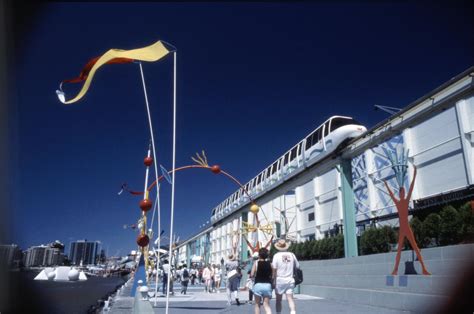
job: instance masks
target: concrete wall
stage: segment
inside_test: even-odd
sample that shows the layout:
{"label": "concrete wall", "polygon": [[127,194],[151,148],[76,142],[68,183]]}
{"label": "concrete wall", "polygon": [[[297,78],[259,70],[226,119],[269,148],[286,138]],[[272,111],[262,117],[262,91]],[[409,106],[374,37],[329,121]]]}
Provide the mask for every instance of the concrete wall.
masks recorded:
{"label": "concrete wall", "polygon": [[[462,277],[466,268],[472,266],[474,261],[474,244],[460,245],[423,249],[422,254],[428,269],[432,274],[431,276],[415,275],[404,275],[404,261],[412,261],[412,254],[410,250],[403,252],[399,269],[399,276],[390,276],[394,265],[396,252],[330,260],[304,261],[300,262],[304,275],[304,281],[300,288],[301,293],[325,298],[404,310],[417,311],[423,311],[434,306],[438,306],[446,301],[452,290]],[[421,275],[420,263],[415,262],[416,271]]]}

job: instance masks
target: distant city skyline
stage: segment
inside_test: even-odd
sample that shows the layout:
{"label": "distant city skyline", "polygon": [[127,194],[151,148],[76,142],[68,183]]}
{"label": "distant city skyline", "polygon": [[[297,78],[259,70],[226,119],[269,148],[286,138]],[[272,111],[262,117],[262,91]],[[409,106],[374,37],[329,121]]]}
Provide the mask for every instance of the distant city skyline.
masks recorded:
{"label": "distant city skyline", "polygon": [[[55,93],[60,81],[77,76],[86,62],[112,48],[130,49],[146,46],[161,38],[177,46],[177,167],[193,163],[190,157],[204,149],[210,163],[217,164],[243,182],[247,182],[331,115],[344,115],[353,117],[369,128],[388,117],[387,113],[373,110],[375,104],[402,108],[474,64],[474,44],[472,40],[472,4],[462,3],[437,4],[384,2],[378,3],[209,3],[52,3],[45,4],[35,17],[28,18],[27,32],[15,40],[20,43],[12,67],[12,100],[8,119],[10,130],[11,206],[8,210],[13,232],[7,240],[25,247],[58,239],[67,245],[73,240],[98,238],[111,256],[118,252],[124,255],[135,249],[137,231],[122,226],[136,224],[140,214],[139,197],[117,193],[125,181],[132,189],[143,190],[144,172],[143,160],[150,140],[138,64],[106,66],[98,72],[88,94],[79,103],[69,106],[59,103]],[[235,184],[211,173],[193,169],[176,175],[176,209],[174,233],[183,240],[195,233],[209,220],[213,208],[237,189]],[[171,87],[172,57],[158,63],[143,63],[153,119],[159,163],[171,170]],[[162,229],[169,238],[170,185],[162,183]],[[68,92],[75,93],[75,86],[68,86]]]}

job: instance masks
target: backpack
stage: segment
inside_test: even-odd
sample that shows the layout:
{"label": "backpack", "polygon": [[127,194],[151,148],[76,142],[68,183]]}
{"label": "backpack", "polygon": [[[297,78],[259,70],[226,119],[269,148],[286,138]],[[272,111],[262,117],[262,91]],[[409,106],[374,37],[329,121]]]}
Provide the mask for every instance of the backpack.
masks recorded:
{"label": "backpack", "polygon": [[293,277],[295,281],[295,286],[301,284],[303,281],[303,274],[302,270],[296,267],[296,258],[293,253],[293,259],[294,257],[293,264]]}
{"label": "backpack", "polygon": [[189,273],[187,269],[184,269],[183,272],[182,276],[184,277],[182,278],[189,278]]}

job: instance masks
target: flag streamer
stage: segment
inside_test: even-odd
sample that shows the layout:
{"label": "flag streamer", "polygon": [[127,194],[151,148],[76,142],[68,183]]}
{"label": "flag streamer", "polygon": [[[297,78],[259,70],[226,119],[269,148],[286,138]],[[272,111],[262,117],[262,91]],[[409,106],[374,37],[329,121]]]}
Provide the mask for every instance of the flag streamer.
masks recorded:
{"label": "flag streamer", "polygon": [[[65,104],[71,104],[81,99],[87,92],[91,84],[93,77],[98,69],[105,64],[120,63],[127,63],[135,61],[141,61],[154,62],[160,60],[170,52],[161,41],[157,41],[157,42],[147,47],[129,50],[115,49],[111,49],[101,56],[90,60],[83,69],[78,78],[67,80],[61,82],[59,90],[55,90],[60,101]],[[73,98],[69,100],[66,100],[65,94],[62,88],[63,83],[76,83],[85,81],[79,93]]]}

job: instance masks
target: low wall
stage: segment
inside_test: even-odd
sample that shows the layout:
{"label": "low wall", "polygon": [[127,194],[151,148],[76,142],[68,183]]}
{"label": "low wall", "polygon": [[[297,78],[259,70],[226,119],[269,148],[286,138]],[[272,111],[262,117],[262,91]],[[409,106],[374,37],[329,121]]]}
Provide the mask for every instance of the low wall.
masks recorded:
{"label": "low wall", "polygon": [[[431,272],[432,276],[416,275],[404,275],[406,261],[412,261],[412,251],[403,251],[401,256],[398,276],[391,276],[395,261],[396,252],[378,254],[347,258],[328,260],[301,261],[300,265],[304,274],[304,281],[300,286],[300,293],[324,298],[410,311],[421,311],[438,306],[447,301],[455,286],[466,272],[466,267],[474,266],[474,244],[464,244],[458,245],[423,249],[422,253],[427,269]],[[417,273],[421,274],[420,262],[415,261],[414,265]]]}

